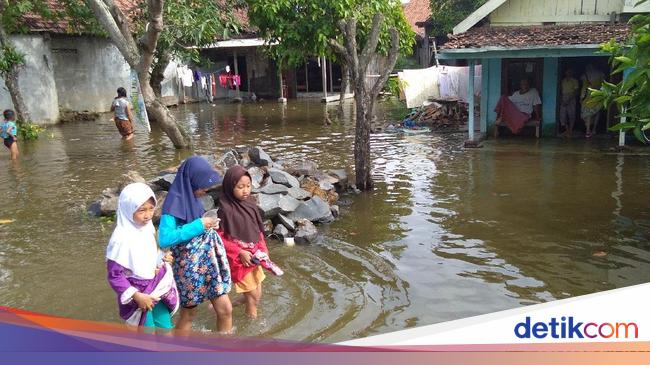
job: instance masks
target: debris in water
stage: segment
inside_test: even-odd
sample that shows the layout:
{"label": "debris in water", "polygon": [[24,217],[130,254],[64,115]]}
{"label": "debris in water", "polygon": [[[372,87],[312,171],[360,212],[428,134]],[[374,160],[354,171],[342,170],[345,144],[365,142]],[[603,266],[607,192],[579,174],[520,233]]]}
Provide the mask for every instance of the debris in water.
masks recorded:
{"label": "debris in water", "polygon": [[608,253],[604,251],[597,251],[592,254],[592,255],[596,257],[604,257],[608,255]]}
{"label": "debris in water", "polygon": [[15,222],[15,219],[0,219],[0,224],[9,224]]}

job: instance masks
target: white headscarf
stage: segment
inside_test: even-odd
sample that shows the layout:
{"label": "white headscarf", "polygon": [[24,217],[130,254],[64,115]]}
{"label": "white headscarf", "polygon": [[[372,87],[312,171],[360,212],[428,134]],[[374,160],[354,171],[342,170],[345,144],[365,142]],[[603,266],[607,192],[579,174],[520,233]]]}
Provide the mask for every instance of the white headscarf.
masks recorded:
{"label": "white headscarf", "polygon": [[122,191],[119,197],[117,212],[117,225],[109,241],[106,253],[106,258],[115,262],[132,272],[134,276],[143,279],[154,279],[158,258],[158,249],[155,237],[155,229],[151,221],[144,226],[140,227],[134,223],[133,216],[140,206],[152,197],[156,203],[155,195],[149,186],[143,183],[134,183],[126,186]]}

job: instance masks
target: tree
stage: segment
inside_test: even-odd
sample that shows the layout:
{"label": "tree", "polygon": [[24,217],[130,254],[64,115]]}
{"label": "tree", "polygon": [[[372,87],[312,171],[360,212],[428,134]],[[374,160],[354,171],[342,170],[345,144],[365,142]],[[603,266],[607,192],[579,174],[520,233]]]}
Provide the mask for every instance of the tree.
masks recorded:
{"label": "tree", "polygon": [[[303,63],[306,57],[324,56],[336,60],[341,64],[345,83],[345,77],[349,72],[355,93],[356,116],[355,143],[355,167],[357,187],[361,189],[371,189],[370,164],[369,124],[373,117],[376,98],[392,69],[398,52],[411,53],[414,42],[414,35],[404,17],[400,2],[396,0],[334,0],[330,1],[310,0],[247,0],[251,23],[258,27],[260,33],[272,46],[268,48],[269,53],[281,66],[293,66]],[[380,72],[381,76],[369,89],[365,86],[366,71],[370,62],[377,54],[387,56],[389,60]]]}
{"label": "tree", "polygon": [[451,33],[454,27],[482,5],[488,1],[486,0],[431,0],[430,4],[431,14],[431,24],[434,30],[434,35],[445,35]]}
{"label": "tree", "polygon": [[644,132],[650,128],[650,15],[640,14],[631,18],[629,22],[631,33],[629,39],[623,43],[619,43],[614,40],[610,40],[601,47],[603,51],[611,55],[610,61],[613,68],[612,75],[624,73],[624,79],[616,84],[604,82],[600,90],[591,90],[594,101],[600,101],[606,109],[611,105],[616,105],[621,117],[628,119],[610,128],[611,131],[626,130],[631,130],[637,139],[644,143],[650,142]]}

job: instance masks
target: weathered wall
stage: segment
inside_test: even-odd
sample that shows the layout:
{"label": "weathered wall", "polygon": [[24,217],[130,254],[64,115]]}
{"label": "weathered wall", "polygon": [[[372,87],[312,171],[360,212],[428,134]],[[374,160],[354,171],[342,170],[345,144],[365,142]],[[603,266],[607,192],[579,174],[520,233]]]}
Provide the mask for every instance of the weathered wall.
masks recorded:
{"label": "weathered wall", "polygon": [[[32,119],[36,124],[52,124],[57,122],[59,114],[58,107],[58,100],[53,71],[54,67],[49,42],[39,35],[21,35],[17,36],[11,36],[11,40],[17,50],[25,55],[26,63],[19,75],[19,86]],[[3,81],[0,77],[0,109],[13,108],[10,95]]]}
{"label": "weathered wall", "polygon": [[544,1],[534,0],[509,0],[493,12],[490,16],[490,21],[493,26],[506,25],[524,25],[541,24],[545,22],[564,23],[573,23],[601,21],[609,21],[611,13],[615,12],[620,14],[623,10],[625,0],[548,0]]}
{"label": "weathered wall", "polygon": [[54,69],[54,75],[60,108],[76,111],[85,111],[102,112],[109,111],[112,99],[116,96],[116,89],[121,86],[129,90],[130,82],[129,78],[130,68],[115,46],[107,39],[93,37],[53,36],[50,42]]}

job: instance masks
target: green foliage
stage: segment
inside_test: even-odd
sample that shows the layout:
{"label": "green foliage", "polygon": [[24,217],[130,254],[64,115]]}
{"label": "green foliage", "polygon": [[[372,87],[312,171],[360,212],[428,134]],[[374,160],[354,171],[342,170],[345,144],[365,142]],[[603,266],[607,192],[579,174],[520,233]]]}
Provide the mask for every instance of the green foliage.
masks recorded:
{"label": "green foliage", "polygon": [[35,124],[29,123],[18,123],[18,134],[22,139],[27,141],[34,140],[38,139],[40,133],[41,133],[46,129],[43,127]]}
{"label": "green foliage", "polygon": [[396,76],[391,76],[387,81],[384,86],[383,91],[391,94],[395,96],[399,96],[402,89],[406,86],[406,82],[402,81]]}
{"label": "green foliage", "polygon": [[411,57],[408,57],[404,55],[399,55],[395,65],[394,70],[414,69],[418,69],[421,67],[420,66],[417,60]]}
{"label": "green foliage", "polygon": [[445,35],[451,33],[453,28],[454,27],[482,5],[488,1],[486,0],[431,0],[430,4],[431,14],[431,21],[435,35]]}
{"label": "green foliage", "polygon": [[633,16],[629,23],[632,32],[626,43],[622,44],[612,40],[602,45],[601,50],[611,55],[610,61],[613,69],[612,76],[623,72],[625,76],[622,81],[616,84],[604,82],[600,90],[590,90],[594,101],[602,103],[605,108],[615,104],[618,109],[620,117],[626,117],[626,122],[615,125],[609,130],[614,131],[622,130],[632,131],[636,138],[644,143],[649,142],[643,131],[650,129],[650,15],[640,15]]}
{"label": "green foliage", "polygon": [[19,66],[24,65],[25,61],[24,56],[20,53],[13,47],[9,45],[0,47],[0,76],[4,77],[11,71],[14,66]]}
{"label": "green foliage", "polygon": [[336,60],[336,55],[331,51],[328,40],[340,38],[340,32],[337,25],[339,21],[353,17],[357,19],[357,45],[364,45],[371,27],[373,17],[378,11],[385,15],[378,47],[379,53],[386,54],[390,48],[390,35],[388,30],[393,27],[400,33],[400,51],[405,54],[411,54],[414,42],[414,35],[404,16],[400,2],[396,0],[332,0],[328,1],[316,0],[247,0],[251,22],[257,26],[262,37],[275,45],[268,48],[270,55],[277,61],[285,65],[297,65],[303,63],[306,57],[315,56],[325,56]]}

